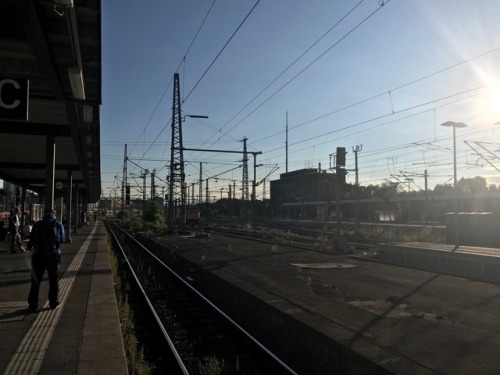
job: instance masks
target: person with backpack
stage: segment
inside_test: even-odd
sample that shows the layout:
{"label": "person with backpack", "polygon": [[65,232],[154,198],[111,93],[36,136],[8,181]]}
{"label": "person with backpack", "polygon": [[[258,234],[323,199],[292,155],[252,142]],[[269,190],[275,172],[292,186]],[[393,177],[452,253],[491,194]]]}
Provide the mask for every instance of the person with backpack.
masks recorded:
{"label": "person with backpack", "polygon": [[49,282],[49,291],[48,296],[50,308],[54,309],[59,306],[58,295],[59,287],[58,283],[59,269],[59,265],[61,261],[61,255],[60,244],[65,241],[65,236],[63,224],[56,220],[55,211],[51,209],[47,209],[44,213],[44,217],[33,226],[30,239],[28,244],[28,248],[33,251],[31,265],[32,269],[31,276],[31,286],[28,298],[29,310],[35,312],[38,308],[38,299],[40,286],[45,270],[47,270]]}

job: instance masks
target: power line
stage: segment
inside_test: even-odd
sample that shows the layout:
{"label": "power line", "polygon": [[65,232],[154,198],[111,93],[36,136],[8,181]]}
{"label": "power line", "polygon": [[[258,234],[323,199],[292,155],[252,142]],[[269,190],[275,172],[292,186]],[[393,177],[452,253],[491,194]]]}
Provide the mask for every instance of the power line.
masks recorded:
{"label": "power line", "polygon": [[[192,40],[182,58],[176,70],[177,72],[185,60],[194,43],[198,36],[200,31],[205,23],[216,1],[217,0],[213,0],[213,1],[204,18],[194,36]],[[173,81],[172,77],[167,86],[161,96],[153,111],[148,119],[144,128],[141,134],[144,134],[152,119],[154,115],[157,111],[171,85]],[[156,138],[155,140],[157,140],[161,134],[169,124],[168,122]],[[137,140],[133,145],[130,152],[133,152],[136,144],[138,144]],[[148,152],[150,148],[147,149],[146,152]],[[138,139],[140,139],[140,134]]]}
{"label": "power line", "polygon": [[223,134],[225,135],[234,129],[254,113],[281,91],[293,81],[297,78],[318,61],[341,42],[356,30],[381,9],[383,5],[387,4],[391,0],[387,0],[386,2],[381,5],[375,10],[366,17],[359,23],[349,31],[345,34],[310,63],[307,65],[288,81],[284,84],[254,109],[242,119],[227,131]]}
{"label": "power line", "polygon": [[194,86],[182,102],[183,103],[188,99],[191,94],[196,88],[198,85],[208,72],[227,46],[234,37],[239,30],[260,2],[262,0],[257,0],[257,1],[242,21],[222,48],[213,60]]}
{"label": "power line", "polygon": [[[226,47],[236,34],[243,24],[253,11],[260,1],[258,0],[244,19],[240,24],[215,58],[189,93],[182,101],[182,103],[189,97],[196,87],[201,81],[212,66]],[[177,71],[185,60],[201,29],[209,15],[214,5],[216,0],[214,0],[211,5],[198,29],[185,54],[184,55],[182,60],[177,69]],[[172,83],[172,78],[168,86],[167,86],[155,108],[148,121],[142,133],[144,133],[151,120],[153,116],[156,112],[165,95]],[[159,138],[170,122],[162,128],[158,135],[153,143]],[[152,145],[144,152],[144,155],[151,149]],[[134,148],[133,146],[131,152],[132,152]]]}
{"label": "power line", "polygon": [[362,4],[365,0],[361,0],[350,10],[342,17],[327,31],[320,37],[299,56],[290,64],[278,75],[263,89],[256,95],[241,109],[230,119],[228,120],[220,130],[221,131],[240,114],[249,106],[260,96],[272,85],[280,78],[293,66],[303,57],[315,46],[353,12],[358,6]]}
{"label": "power line", "polygon": [[[500,50],[500,47],[478,55],[445,68],[423,76],[401,85],[391,89],[361,100],[330,112],[307,121],[301,123],[296,125],[289,128],[289,130],[294,130],[298,128],[311,123],[352,108],[388,94],[389,92],[393,92],[400,89],[423,80],[459,66],[471,61],[489,54]],[[284,133],[281,131],[251,143],[255,143]],[[475,89],[478,89],[488,85],[482,86]]]}
{"label": "power line", "polygon": [[[483,85],[478,87],[431,101],[430,101],[416,105],[397,111],[378,116],[349,125],[327,132],[301,140],[291,144],[292,146],[304,143],[318,138],[322,138],[328,135],[351,129],[376,121],[386,118],[434,103],[470,92],[478,90],[488,86],[489,85]],[[409,115],[405,117],[396,119],[392,121],[377,125],[367,130],[369,130],[406,119],[436,109],[434,108],[422,111],[418,113]],[[455,102],[449,103],[446,104],[437,108],[456,103],[456,102],[470,98],[471,97],[461,98]],[[284,145],[267,151],[268,152],[283,149]],[[332,142],[332,140],[326,140],[320,144],[328,143]],[[259,140],[269,139],[269,137]],[[294,152],[302,151],[300,150],[295,150]],[[320,145],[318,143],[314,146]]]}
{"label": "power line", "polygon": [[[478,57],[477,56],[473,58],[454,65],[445,69],[435,72],[429,75],[423,77],[419,79],[409,82],[406,84],[397,87],[391,90],[394,90],[393,91],[412,84],[413,83],[418,82],[418,81],[432,76],[443,72],[456,66],[458,66],[465,63]],[[483,54],[479,56],[483,56],[494,51],[498,50],[498,48]],[[391,91],[390,89],[388,92],[385,92],[381,94],[378,94],[381,96],[386,94]],[[150,146],[147,151],[148,152],[151,148]],[[295,128],[301,125],[297,125]],[[163,132],[165,128],[163,128],[162,131]],[[312,120],[310,121],[314,121],[316,120]],[[167,125],[165,127],[169,125],[167,123]],[[155,139],[158,139],[159,135],[158,137]],[[155,144],[157,144],[156,141]]]}

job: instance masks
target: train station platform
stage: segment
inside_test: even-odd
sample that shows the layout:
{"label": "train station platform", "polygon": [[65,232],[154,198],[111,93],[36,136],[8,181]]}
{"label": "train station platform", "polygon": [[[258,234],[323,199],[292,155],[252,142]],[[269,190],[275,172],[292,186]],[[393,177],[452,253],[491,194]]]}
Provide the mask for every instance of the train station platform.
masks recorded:
{"label": "train station platform", "polygon": [[40,309],[36,312],[28,312],[27,298],[30,286],[31,255],[27,253],[11,254],[7,243],[0,243],[0,374],[110,374],[117,375],[128,374],[109,260],[106,229],[100,220],[71,234],[72,243],[67,243],[61,246],[63,253],[60,269],[59,290],[60,306],[54,310],[50,309],[46,300],[48,293],[48,282],[46,272],[40,290]]}
{"label": "train station platform", "polygon": [[[456,374],[498,374],[500,367],[498,352],[500,345],[500,285],[437,272],[381,263],[373,254],[336,254],[255,242],[250,244],[241,240],[212,236],[205,238],[172,236],[155,239],[156,244],[162,244],[166,256],[170,255],[172,264],[195,285],[205,291],[213,302],[225,311],[229,311],[240,324],[257,335],[264,344],[272,346],[278,355],[301,374]],[[448,245],[430,249],[423,244],[413,246],[405,257],[421,259],[415,254],[429,251],[449,252],[447,259],[464,256]],[[473,249],[474,255],[466,255],[485,259],[492,255]],[[460,271],[468,264],[457,260]]]}

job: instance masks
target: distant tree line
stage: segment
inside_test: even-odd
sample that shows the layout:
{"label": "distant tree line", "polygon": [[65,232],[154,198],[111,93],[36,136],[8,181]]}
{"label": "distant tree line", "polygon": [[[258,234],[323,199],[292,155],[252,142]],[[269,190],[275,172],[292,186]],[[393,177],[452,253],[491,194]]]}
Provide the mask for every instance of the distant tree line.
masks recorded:
{"label": "distant tree line", "polygon": [[[391,210],[397,212],[401,220],[413,220],[418,221],[434,220],[443,221],[446,213],[454,211],[455,188],[450,184],[438,184],[431,190],[426,191],[421,189],[417,190],[408,189],[408,184],[391,181],[386,181],[379,185],[357,186],[352,185],[346,191],[344,199],[360,201],[360,217],[369,218],[374,211]],[[496,185],[492,184],[488,186],[486,179],[479,176],[472,178],[461,178],[457,183],[458,212],[491,212],[500,213],[500,188]],[[352,203],[346,206],[347,216],[356,216],[353,210]]]}

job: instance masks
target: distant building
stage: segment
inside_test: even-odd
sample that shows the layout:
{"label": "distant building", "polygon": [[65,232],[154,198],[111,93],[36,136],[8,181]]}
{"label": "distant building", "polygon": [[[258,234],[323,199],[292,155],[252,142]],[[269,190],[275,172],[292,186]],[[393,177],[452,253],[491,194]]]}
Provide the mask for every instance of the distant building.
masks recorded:
{"label": "distant building", "polygon": [[10,210],[13,206],[21,204],[20,203],[20,188],[15,185],[10,183],[6,181],[4,181],[3,186],[3,188],[5,192],[5,197],[2,198],[3,201],[1,203],[3,207],[3,209],[8,210]]}
{"label": "distant building", "polygon": [[273,208],[273,215],[275,216],[304,219],[316,219],[323,220],[329,218],[335,210],[335,186],[336,174],[330,173],[314,168],[307,168],[286,173],[280,174],[280,179],[271,181],[271,204]]}

